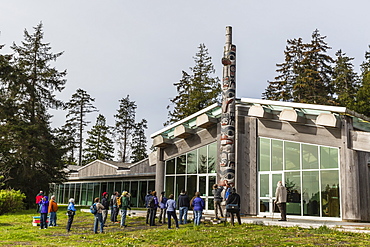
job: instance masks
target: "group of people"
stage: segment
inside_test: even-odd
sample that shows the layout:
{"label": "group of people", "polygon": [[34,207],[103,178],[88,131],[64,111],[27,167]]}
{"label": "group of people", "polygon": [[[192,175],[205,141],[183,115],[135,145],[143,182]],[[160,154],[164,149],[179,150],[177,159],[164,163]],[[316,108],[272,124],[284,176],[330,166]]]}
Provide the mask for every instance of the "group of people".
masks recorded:
{"label": "group of people", "polygon": [[[205,202],[200,196],[200,192],[196,192],[191,200],[186,191],[183,189],[175,202],[173,193],[167,197],[163,191],[158,200],[156,191],[149,191],[145,198],[145,207],[147,208],[146,223],[151,226],[155,226],[155,220],[158,207],[161,210],[158,218],[159,223],[168,224],[168,229],[171,229],[171,219],[174,219],[176,228],[179,228],[179,224],[188,224],[188,210],[192,208],[194,217],[194,225],[200,225],[203,211],[205,207]],[[131,210],[130,194],[126,191],[123,191],[121,196],[116,190],[111,196],[109,201],[107,192],[102,193],[102,200],[98,197],[94,199],[94,203],[92,207],[94,214],[94,233],[98,233],[98,227],[100,224],[100,233],[104,233],[104,226],[105,228],[109,209],[111,209],[111,215],[110,219],[112,223],[120,223],[120,227],[127,227],[126,222],[127,210]],[[232,225],[234,225],[234,214],[241,225],[240,210],[240,196],[236,193],[236,189],[232,187],[226,182],[222,184],[214,184],[212,192],[214,196],[214,202],[215,218],[220,220],[219,216],[230,215]],[[48,227],[57,226],[57,217],[58,205],[53,194],[49,200],[41,190],[36,197],[37,212],[40,213],[40,229],[45,229]],[[282,218],[278,221],[286,221],[286,209],[287,191],[280,180],[277,184],[275,204],[278,206]],[[70,232],[76,210],[73,198],[70,198],[67,209],[68,220],[66,228],[67,232]],[[121,211],[121,221],[117,221],[118,212]],[[176,209],[179,209],[179,219],[177,218]],[[47,225],[47,219],[49,213],[50,215],[49,223]]]}

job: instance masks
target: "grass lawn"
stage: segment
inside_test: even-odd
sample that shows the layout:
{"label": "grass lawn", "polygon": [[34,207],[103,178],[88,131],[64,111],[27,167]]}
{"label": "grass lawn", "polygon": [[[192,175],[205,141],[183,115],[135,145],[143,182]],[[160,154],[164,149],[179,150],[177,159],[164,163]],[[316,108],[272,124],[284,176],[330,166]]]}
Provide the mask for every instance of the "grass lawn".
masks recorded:
{"label": "grass lawn", "polygon": [[93,234],[93,215],[89,213],[83,213],[78,210],[73,222],[71,232],[67,234],[65,228],[67,220],[66,207],[59,207],[57,226],[42,230],[32,224],[32,216],[35,216],[34,209],[14,214],[0,215],[0,246],[19,246],[23,245],[34,246],[211,246],[308,246],[370,246],[370,235],[331,230],[325,227],[317,229],[304,229],[296,227],[287,228],[283,227],[254,225],[244,224],[240,226],[223,225],[203,224],[196,228],[191,224],[181,225],[179,230],[168,230],[166,225],[151,227],[145,225],[145,219],[141,217],[127,217],[128,228],[119,228],[119,224],[108,224],[104,234]]}

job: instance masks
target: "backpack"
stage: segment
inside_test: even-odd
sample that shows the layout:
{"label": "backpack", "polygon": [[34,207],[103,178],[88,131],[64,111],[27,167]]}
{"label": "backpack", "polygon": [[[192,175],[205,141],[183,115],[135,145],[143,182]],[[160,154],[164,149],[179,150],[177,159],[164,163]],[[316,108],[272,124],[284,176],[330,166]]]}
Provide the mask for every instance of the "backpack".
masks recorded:
{"label": "backpack", "polygon": [[151,208],[155,208],[155,203],[154,196],[151,196],[149,199],[148,203],[148,207]]}
{"label": "backpack", "polygon": [[90,213],[94,214],[94,216],[97,212],[96,204],[95,203],[91,206],[90,207]]}
{"label": "backpack", "polygon": [[117,202],[117,206],[120,208],[122,204],[121,199],[121,197],[117,197],[116,200]]}

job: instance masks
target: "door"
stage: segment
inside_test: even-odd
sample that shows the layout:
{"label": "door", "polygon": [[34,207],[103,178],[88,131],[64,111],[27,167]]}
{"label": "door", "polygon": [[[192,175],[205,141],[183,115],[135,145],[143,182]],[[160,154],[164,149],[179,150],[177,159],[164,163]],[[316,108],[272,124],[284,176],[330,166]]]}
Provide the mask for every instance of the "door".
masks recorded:
{"label": "door", "polygon": [[267,172],[265,173],[259,173],[259,214],[266,215],[270,215],[274,213],[275,212],[279,212],[274,203],[276,186],[278,181],[284,181],[283,178],[283,173],[281,172]]}
{"label": "door", "polygon": [[[211,175],[207,174],[209,175],[198,175],[198,190],[200,193],[202,199],[204,200],[205,204],[205,210],[213,210],[214,205],[213,202],[212,186],[216,183],[216,177],[215,175]],[[191,198],[195,195],[189,195]]]}

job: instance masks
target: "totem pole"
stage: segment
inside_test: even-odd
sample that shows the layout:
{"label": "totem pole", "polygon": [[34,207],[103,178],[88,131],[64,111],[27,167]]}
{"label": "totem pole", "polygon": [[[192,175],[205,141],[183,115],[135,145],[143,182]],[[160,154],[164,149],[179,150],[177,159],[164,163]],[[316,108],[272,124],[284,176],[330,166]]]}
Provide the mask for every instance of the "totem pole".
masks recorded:
{"label": "totem pole", "polygon": [[236,86],[235,83],[236,61],[236,46],[232,44],[232,27],[228,26],[226,28],[226,42],[224,48],[224,55],[222,59],[223,69],[222,92],[222,103],[221,126],[220,153],[220,181],[223,183],[227,183],[233,187],[235,182],[235,90]]}

